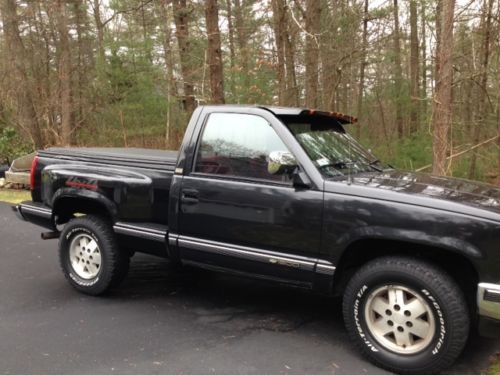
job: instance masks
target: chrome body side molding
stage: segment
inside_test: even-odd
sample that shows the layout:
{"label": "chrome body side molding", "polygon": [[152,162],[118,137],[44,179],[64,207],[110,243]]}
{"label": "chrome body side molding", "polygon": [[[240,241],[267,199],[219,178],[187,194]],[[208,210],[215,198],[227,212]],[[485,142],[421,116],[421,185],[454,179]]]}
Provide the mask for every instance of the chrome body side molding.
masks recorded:
{"label": "chrome body side molding", "polygon": [[148,228],[143,226],[135,225],[128,223],[117,222],[113,226],[115,233],[151,240],[163,242],[166,238],[167,234],[167,230],[160,230],[152,228]]}
{"label": "chrome body side molding", "polygon": [[306,257],[293,254],[284,253],[244,246],[229,244],[210,240],[206,240],[187,236],[173,234],[169,234],[169,245],[177,244],[181,248],[183,247],[200,251],[212,253],[220,255],[226,255],[257,262],[265,263],[289,267],[306,271],[312,271],[320,274],[332,276],[335,271],[335,266],[330,262],[322,259]]}

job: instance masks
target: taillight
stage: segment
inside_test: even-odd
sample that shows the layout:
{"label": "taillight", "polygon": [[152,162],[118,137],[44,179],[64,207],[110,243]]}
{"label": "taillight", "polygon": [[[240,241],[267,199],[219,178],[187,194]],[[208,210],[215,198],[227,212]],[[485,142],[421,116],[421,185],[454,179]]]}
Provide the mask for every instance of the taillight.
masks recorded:
{"label": "taillight", "polygon": [[35,188],[35,175],[37,167],[38,161],[38,156],[35,156],[33,159],[30,172],[30,186],[31,190],[34,190]]}

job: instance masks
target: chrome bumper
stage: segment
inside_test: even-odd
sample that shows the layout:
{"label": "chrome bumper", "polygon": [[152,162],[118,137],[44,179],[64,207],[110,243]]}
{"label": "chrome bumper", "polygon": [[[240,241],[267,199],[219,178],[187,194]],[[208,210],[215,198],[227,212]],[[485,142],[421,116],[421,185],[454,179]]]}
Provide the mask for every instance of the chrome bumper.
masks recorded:
{"label": "chrome bumper", "polygon": [[500,320],[500,284],[481,283],[478,284],[477,299],[478,308],[480,316],[493,319]]}

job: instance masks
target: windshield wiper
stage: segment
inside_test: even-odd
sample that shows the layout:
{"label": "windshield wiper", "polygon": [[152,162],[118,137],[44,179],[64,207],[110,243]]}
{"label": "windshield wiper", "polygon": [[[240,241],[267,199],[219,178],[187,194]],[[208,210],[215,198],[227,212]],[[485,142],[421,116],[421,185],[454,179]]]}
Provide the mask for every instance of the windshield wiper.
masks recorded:
{"label": "windshield wiper", "polygon": [[379,164],[382,162],[378,159],[376,159],[368,163],[368,167],[369,166],[375,170],[379,172],[383,172],[383,168],[377,167],[374,165]]}

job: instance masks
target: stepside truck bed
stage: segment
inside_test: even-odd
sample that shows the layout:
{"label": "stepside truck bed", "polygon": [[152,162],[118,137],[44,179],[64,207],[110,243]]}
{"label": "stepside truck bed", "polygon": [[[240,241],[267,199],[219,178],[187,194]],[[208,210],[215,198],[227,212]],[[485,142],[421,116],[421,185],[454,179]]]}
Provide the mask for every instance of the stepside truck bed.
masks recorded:
{"label": "stepside truck bed", "polygon": [[48,229],[55,229],[57,224],[66,220],[71,216],[70,209],[85,212],[99,211],[103,208],[110,213],[115,232],[119,235],[122,245],[158,255],[165,255],[165,242],[168,230],[169,192],[178,155],[178,151],[171,151],[130,148],[50,148],[39,152],[33,168],[34,174],[32,192],[33,201],[23,203],[19,208],[19,212],[23,217]]}

